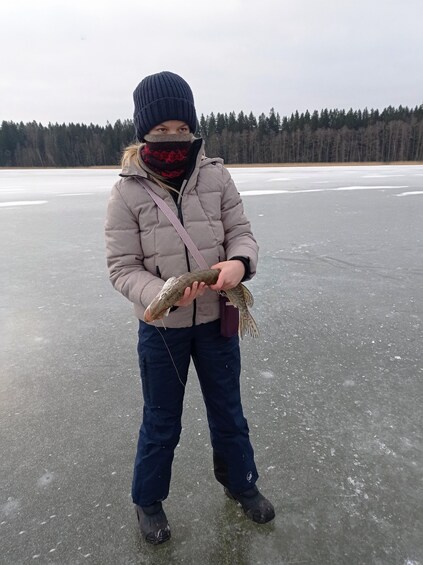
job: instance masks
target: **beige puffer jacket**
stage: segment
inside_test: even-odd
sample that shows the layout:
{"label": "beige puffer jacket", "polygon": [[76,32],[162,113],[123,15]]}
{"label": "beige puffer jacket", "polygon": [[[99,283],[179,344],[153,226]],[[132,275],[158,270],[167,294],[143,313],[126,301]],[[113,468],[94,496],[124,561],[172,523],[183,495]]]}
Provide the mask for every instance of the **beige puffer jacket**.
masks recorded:
{"label": "beige puffer jacket", "polygon": [[[209,265],[237,256],[250,257],[251,278],[256,272],[258,246],[252,234],[250,224],[244,214],[242,202],[235,186],[221,159],[204,157],[200,148],[194,170],[176,203],[170,192],[147,178],[147,173],[139,166],[138,153],[134,153],[129,163],[122,171],[120,180],[114,185],[108,206],[105,229],[108,268],[113,286],[133,303],[137,317],[143,319],[145,308],[162,288],[164,281],[173,276],[177,276],[200,269],[170,222],[142,187],[146,184],[160,196],[172,209],[182,222],[185,228]],[[189,307],[181,307],[170,313],[165,322],[166,327],[184,327],[209,322],[219,318],[218,293],[208,290]],[[163,321],[156,321],[154,325],[163,326]]]}

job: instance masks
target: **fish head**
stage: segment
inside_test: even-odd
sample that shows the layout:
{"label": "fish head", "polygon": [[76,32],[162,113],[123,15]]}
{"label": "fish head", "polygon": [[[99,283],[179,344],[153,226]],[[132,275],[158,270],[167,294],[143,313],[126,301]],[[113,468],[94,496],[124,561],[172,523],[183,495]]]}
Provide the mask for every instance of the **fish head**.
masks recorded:
{"label": "fish head", "polygon": [[160,319],[166,315],[169,311],[168,298],[170,299],[174,292],[174,289],[177,284],[177,277],[170,277],[164,284],[161,290],[151,303],[149,305],[145,311],[144,316],[144,322],[151,322]]}

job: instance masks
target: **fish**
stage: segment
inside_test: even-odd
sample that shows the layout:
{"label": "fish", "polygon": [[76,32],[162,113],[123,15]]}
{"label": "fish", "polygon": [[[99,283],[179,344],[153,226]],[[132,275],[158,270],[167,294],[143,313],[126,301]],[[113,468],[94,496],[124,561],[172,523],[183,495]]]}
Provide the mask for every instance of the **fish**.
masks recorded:
{"label": "fish", "polygon": [[[148,323],[159,319],[168,314],[171,308],[182,298],[187,287],[191,287],[194,282],[203,282],[207,285],[211,285],[217,282],[220,271],[219,269],[207,269],[188,273],[177,277],[172,277],[167,280],[161,290],[146,308],[144,315],[144,321]],[[229,290],[219,291],[220,294],[226,295],[230,303],[239,310],[239,335],[241,339],[246,335],[253,337],[259,337],[259,332],[258,327],[254,319],[247,308],[253,307],[254,301],[252,294],[243,284],[239,283],[237,286]]]}
{"label": "fish", "polygon": [[171,307],[182,298],[187,287],[191,287],[194,282],[204,282],[208,285],[216,283],[220,272],[218,269],[211,269],[187,273],[178,277],[169,277],[160,291],[145,310],[144,317],[144,322],[151,322],[159,319],[168,314]]}

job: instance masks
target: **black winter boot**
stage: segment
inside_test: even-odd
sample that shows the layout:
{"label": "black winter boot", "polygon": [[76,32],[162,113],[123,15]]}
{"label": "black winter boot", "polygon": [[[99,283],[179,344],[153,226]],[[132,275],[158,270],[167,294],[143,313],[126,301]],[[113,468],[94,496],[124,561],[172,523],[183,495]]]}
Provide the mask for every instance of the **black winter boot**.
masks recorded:
{"label": "black winter boot", "polygon": [[269,522],[275,517],[275,513],[273,505],[261,494],[256,486],[241,493],[231,493],[225,486],[224,491],[227,496],[240,504],[244,512],[249,519],[257,523],[263,524]]}
{"label": "black winter boot", "polygon": [[170,539],[171,535],[170,529],[167,518],[160,502],[157,502],[151,505],[142,507],[137,505],[135,507],[139,525],[139,527],[143,536],[147,542],[155,545],[160,544]]}

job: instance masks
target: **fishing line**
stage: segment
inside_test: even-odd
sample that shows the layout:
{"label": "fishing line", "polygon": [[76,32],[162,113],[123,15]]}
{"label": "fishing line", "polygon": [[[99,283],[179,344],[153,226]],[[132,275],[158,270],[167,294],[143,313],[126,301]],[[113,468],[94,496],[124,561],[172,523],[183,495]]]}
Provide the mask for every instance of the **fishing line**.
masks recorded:
{"label": "fishing line", "polygon": [[185,389],[186,385],[182,380],[180,376],[179,372],[173,358],[170,350],[167,344],[163,335],[157,326],[154,326],[158,332],[161,337],[166,348],[169,354],[171,360],[176,372],[179,381]]}

